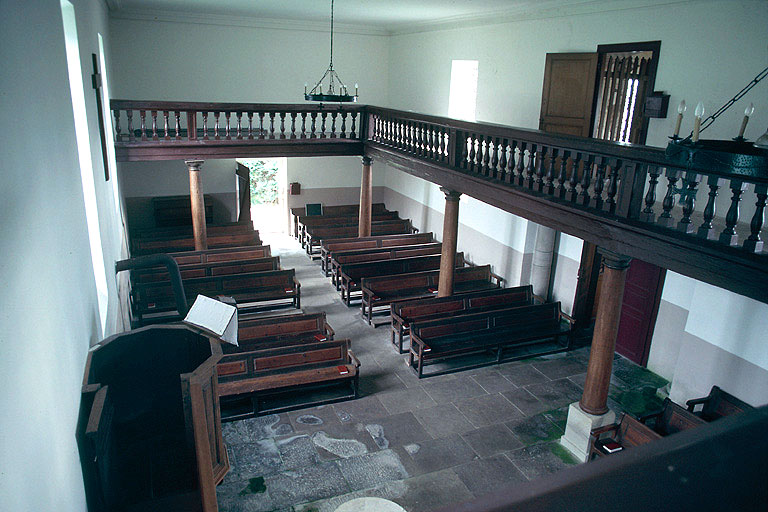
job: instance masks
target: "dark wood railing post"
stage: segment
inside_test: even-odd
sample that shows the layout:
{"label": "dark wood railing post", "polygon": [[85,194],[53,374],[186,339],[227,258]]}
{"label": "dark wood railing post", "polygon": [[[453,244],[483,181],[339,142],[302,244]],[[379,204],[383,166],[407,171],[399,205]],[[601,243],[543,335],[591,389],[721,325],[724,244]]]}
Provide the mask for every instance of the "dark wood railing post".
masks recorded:
{"label": "dark wood railing post", "polygon": [[207,243],[207,233],[204,203],[201,179],[201,167],[204,161],[200,160],[186,160],[185,162],[188,168],[189,176],[192,220],[195,246],[195,251],[205,250],[208,248]]}
{"label": "dark wood railing post", "polygon": [[187,134],[189,140],[197,140],[197,111],[187,111]]}
{"label": "dark wood railing post", "polygon": [[619,187],[617,195],[617,201],[615,213],[620,217],[634,219],[638,219],[641,214],[641,209],[644,199],[644,191],[646,178],[648,174],[647,170],[647,166],[631,162],[627,162],[621,168],[619,174]]}
{"label": "dark wood railing post", "polygon": [[444,188],[441,188],[445,195],[445,203],[444,218],[438,290],[438,297],[449,296],[453,294],[453,286],[457,245],[458,225],[459,203],[461,193]]}
{"label": "dark wood railing post", "polygon": [[370,236],[371,232],[372,187],[372,158],[363,155],[362,160],[362,173],[360,194],[359,215],[359,236],[362,237]]}

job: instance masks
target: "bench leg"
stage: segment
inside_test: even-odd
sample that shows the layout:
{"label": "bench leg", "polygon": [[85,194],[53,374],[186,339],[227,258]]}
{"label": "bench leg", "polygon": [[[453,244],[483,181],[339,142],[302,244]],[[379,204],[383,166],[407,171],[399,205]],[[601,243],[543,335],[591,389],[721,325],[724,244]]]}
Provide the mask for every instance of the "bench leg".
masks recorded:
{"label": "bench leg", "polygon": [[369,325],[372,325],[372,308],[373,304],[371,303],[368,304],[367,315],[367,321]]}
{"label": "bench leg", "polygon": [[403,353],[403,343],[405,326],[399,326],[398,333],[398,349],[400,353]]}

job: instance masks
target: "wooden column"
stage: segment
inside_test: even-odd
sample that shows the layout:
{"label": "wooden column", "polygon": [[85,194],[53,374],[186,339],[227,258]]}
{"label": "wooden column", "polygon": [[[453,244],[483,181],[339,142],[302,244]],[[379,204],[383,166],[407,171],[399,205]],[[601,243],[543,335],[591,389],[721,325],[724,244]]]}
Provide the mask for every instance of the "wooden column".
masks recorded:
{"label": "wooden column", "polygon": [[201,180],[200,170],[204,161],[200,160],[185,160],[189,173],[191,207],[193,230],[196,251],[204,250],[208,248],[207,243],[207,234],[204,203]]}
{"label": "wooden column", "polygon": [[631,258],[602,249],[598,249],[603,259],[604,268],[597,314],[583,394],[579,405],[583,411],[593,415],[600,415],[608,412],[607,401],[616,341],[627,270]]}
{"label": "wooden column", "polygon": [[438,292],[438,297],[449,296],[453,294],[453,286],[455,264],[457,245],[459,203],[461,193],[443,188],[441,188],[446,197],[442,243],[441,262],[440,266]]}
{"label": "wooden column", "polygon": [[363,155],[362,160],[362,174],[360,194],[359,215],[359,237],[371,236],[371,220],[372,198],[372,158]]}

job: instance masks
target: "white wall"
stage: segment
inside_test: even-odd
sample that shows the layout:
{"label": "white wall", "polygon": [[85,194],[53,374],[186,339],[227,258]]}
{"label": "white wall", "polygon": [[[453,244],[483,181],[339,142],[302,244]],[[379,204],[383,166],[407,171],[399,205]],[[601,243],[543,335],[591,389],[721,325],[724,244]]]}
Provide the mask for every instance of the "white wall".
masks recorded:
{"label": "white wall", "polygon": [[[90,251],[68,79],[61,11],[58,1],[0,2],[0,31],[4,38],[0,53],[5,71],[0,76],[0,117],[5,138],[2,147],[3,171],[0,175],[0,216],[2,223],[0,277],[0,405],[0,452],[4,463],[0,483],[0,508],[19,512],[49,510],[86,511],[75,432],[86,351],[102,335]],[[109,273],[121,252],[120,220],[109,183],[104,181],[95,117],[95,97],[92,88],[85,91],[94,166],[93,170],[109,292],[106,334],[111,334],[122,325],[114,272]],[[94,0],[74,1],[83,67],[83,82],[90,86],[91,53],[98,53],[97,32],[108,35],[104,3]],[[18,119],[35,120],[28,130],[18,130]]]}

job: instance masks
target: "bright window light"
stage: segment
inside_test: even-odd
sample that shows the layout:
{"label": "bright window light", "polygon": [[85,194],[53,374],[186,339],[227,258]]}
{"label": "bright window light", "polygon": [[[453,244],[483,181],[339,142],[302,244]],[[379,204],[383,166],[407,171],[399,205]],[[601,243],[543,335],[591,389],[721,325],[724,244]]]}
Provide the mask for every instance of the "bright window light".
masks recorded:
{"label": "bright window light", "polygon": [[62,0],[61,4],[68,70],[70,89],[73,107],[79,163],[83,190],[91,256],[96,287],[101,329],[101,336],[105,333],[108,302],[108,292],[104,259],[103,255],[99,225],[91,150],[86,112],[84,88],[83,83],[74,7],[69,0]]}
{"label": "bright window light", "polygon": [[477,86],[478,80],[478,60],[452,60],[448,116],[452,118],[475,122],[476,113]]}
{"label": "bright window light", "polygon": [[117,171],[115,149],[111,141],[115,140],[112,118],[110,114],[109,99],[111,98],[105,56],[104,44],[102,35],[98,33],[99,55],[99,67],[102,78],[102,96],[99,101],[102,101],[102,110],[104,113],[104,128],[107,141],[106,145],[109,169],[109,174],[112,185],[112,189],[115,212],[116,217],[120,231],[119,235],[122,239],[122,217],[121,213]]}

